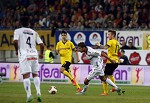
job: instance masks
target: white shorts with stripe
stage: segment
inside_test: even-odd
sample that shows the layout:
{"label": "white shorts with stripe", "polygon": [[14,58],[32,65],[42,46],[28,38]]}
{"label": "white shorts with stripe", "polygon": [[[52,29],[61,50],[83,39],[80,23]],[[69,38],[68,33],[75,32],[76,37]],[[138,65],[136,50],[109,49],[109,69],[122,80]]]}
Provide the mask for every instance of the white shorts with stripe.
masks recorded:
{"label": "white shorts with stripe", "polygon": [[[103,64],[99,62],[94,64],[96,64],[96,65],[92,65],[92,72],[91,70],[87,77],[88,80],[90,80],[94,78],[96,76],[104,76]],[[97,64],[98,64],[99,65],[97,65]]]}
{"label": "white shorts with stripe", "polygon": [[39,72],[39,67],[38,58],[26,58],[23,60],[19,61],[20,71],[22,75],[28,73],[33,73],[37,74],[38,70]]}

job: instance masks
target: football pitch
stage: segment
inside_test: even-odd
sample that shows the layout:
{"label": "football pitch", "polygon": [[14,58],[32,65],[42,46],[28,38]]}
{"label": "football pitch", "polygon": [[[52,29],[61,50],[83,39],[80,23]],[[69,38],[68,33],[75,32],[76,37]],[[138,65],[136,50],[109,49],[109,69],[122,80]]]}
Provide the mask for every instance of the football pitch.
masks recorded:
{"label": "football pitch", "polygon": [[[100,93],[102,93],[102,86],[100,85],[92,85],[91,83],[86,94],[82,95],[76,95],[76,87],[75,87],[70,84],[57,84],[45,83],[41,83],[42,101],[42,103],[150,103],[150,87],[146,86],[120,86],[121,88],[126,90],[125,94],[123,94],[120,96],[118,96],[116,92],[114,93],[109,93],[109,95],[107,96],[100,96]],[[25,103],[26,99],[26,94],[22,83],[10,82],[5,82],[1,84],[0,85],[0,103]],[[53,95],[48,93],[48,88],[53,85],[56,86],[58,91],[58,93]],[[32,94],[34,98],[34,100],[30,103],[37,103],[36,98],[36,93],[33,82],[31,85]],[[111,89],[110,85],[109,88],[110,89]],[[82,84],[81,86],[83,86]]]}

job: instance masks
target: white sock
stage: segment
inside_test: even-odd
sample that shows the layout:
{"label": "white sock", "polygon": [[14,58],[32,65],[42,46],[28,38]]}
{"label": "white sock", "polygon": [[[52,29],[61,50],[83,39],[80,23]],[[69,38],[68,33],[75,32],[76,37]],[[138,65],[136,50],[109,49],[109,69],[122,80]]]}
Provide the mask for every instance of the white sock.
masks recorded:
{"label": "white sock", "polygon": [[84,85],[83,90],[80,92],[86,92],[88,87],[88,85]]}
{"label": "white sock", "polygon": [[27,97],[30,97],[31,95],[31,87],[30,89],[31,83],[29,78],[27,78],[23,80],[24,87],[27,94]]}
{"label": "white sock", "polygon": [[40,88],[40,81],[39,77],[34,77],[34,84],[38,95],[41,95]]}
{"label": "white sock", "polygon": [[112,86],[116,89],[117,89],[119,88],[115,85],[117,84],[114,84],[111,80],[107,78],[106,81],[108,84]]}

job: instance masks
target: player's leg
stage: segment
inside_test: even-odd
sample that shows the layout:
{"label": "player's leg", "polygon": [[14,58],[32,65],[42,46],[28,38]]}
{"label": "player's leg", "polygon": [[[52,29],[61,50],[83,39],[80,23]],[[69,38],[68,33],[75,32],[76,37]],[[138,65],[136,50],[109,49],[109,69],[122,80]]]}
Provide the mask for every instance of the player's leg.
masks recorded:
{"label": "player's leg", "polygon": [[121,89],[108,78],[105,76],[99,76],[99,78],[103,81],[107,83],[113,87],[114,87],[118,94],[119,95],[121,95]]}
{"label": "player's leg", "polygon": [[26,102],[28,102],[32,101],[33,98],[31,92],[31,83],[29,78],[30,76],[31,69],[30,62],[25,59],[26,60],[23,60],[19,62],[20,68],[21,71],[20,71],[23,76],[23,80],[24,88],[27,94],[27,98]]}
{"label": "player's leg", "polygon": [[[77,90],[77,92],[80,92],[82,90],[79,85],[76,81],[75,78],[74,79],[73,77],[72,84],[76,86]],[[71,76],[71,71],[69,67],[68,71],[70,74]]]}
{"label": "player's leg", "polygon": [[66,76],[72,81],[73,79],[72,75],[66,70],[68,70],[71,63],[69,62],[65,62],[60,69],[60,72],[64,74]]}
{"label": "player's leg", "polygon": [[89,83],[90,79],[89,81],[86,77],[84,81],[84,86],[81,92],[82,92],[82,94],[86,92],[89,86]]}
{"label": "player's leg", "polygon": [[[115,79],[113,75],[114,70],[118,67],[118,63],[114,63],[116,64],[111,64],[111,70],[108,76],[113,83],[115,83]],[[115,92],[115,88],[112,88],[113,89],[109,91],[114,92]]]}
{"label": "player's leg", "polygon": [[95,77],[98,73],[97,72],[92,70],[89,74],[85,79],[84,82],[84,86],[81,92],[77,93],[78,94],[84,94],[87,90],[88,89],[90,80]]}
{"label": "player's leg", "polygon": [[39,65],[38,60],[34,60],[33,62],[32,60],[32,75],[34,80],[34,84],[36,89],[37,95],[37,100],[38,102],[42,102],[41,94],[40,87],[40,78],[38,77]]}
{"label": "player's leg", "polygon": [[[103,96],[108,95],[108,84],[107,83],[103,81],[102,83],[103,89],[104,90],[102,94],[101,95]],[[106,64],[104,72],[105,72],[105,76],[109,71],[109,69],[110,65],[108,64]]]}

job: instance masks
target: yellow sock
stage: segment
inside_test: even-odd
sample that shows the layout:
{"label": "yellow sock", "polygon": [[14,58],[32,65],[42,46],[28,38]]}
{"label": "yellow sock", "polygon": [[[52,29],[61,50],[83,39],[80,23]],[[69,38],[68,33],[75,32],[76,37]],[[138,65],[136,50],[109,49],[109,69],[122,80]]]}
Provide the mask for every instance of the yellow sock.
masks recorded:
{"label": "yellow sock", "polygon": [[79,85],[76,81],[76,87],[79,88],[81,87]]}
{"label": "yellow sock", "polygon": [[115,83],[115,79],[113,75],[109,75],[110,80],[114,83]]}
{"label": "yellow sock", "polygon": [[103,82],[102,85],[103,85],[104,93],[108,93],[108,84],[105,82]]}
{"label": "yellow sock", "polygon": [[63,74],[69,78],[71,80],[73,80],[73,78],[70,73],[65,70],[64,69]]}
{"label": "yellow sock", "polygon": [[[76,87],[79,88],[81,87],[79,85],[76,81]],[[71,70],[69,68],[68,70],[71,76]]]}

